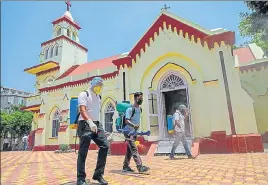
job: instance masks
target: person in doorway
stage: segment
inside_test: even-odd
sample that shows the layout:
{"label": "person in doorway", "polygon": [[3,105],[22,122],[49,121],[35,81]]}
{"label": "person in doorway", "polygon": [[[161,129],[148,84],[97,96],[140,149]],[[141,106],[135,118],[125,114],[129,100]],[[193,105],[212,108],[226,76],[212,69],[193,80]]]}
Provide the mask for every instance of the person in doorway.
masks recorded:
{"label": "person in doorway", "polygon": [[18,138],[15,138],[14,143],[14,148],[13,149],[14,151],[19,150],[19,147]]}
{"label": "person in doorway", "polygon": [[[126,140],[127,144],[127,150],[124,161],[123,166],[123,172],[135,172],[129,166],[132,155],[133,156],[135,162],[138,170],[140,173],[145,173],[149,171],[149,167],[145,166],[142,165],[142,161],[140,155],[139,155],[137,147],[135,143],[137,136],[129,136],[125,135]],[[132,106],[127,109],[125,119],[126,127],[133,131],[137,131],[140,125],[140,117],[142,110],[140,107],[143,101],[143,93],[141,92],[136,92],[134,95],[134,102],[133,106]],[[134,110],[134,115],[133,113]]]}
{"label": "person in doorway", "polygon": [[176,110],[173,116],[174,122],[175,140],[173,144],[172,149],[170,155],[170,159],[175,159],[174,154],[175,156],[175,151],[178,146],[181,141],[183,145],[185,150],[188,157],[189,158],[193,158],[192,156],[186,140],[185,130],[185,126],[184,121],[186,116],[187,117],[189,113],[188,114],[188,110],[185,105],[182,104],[178,106],[175,106],[175,110]]}
{"label": "person in doorway", "polygon": [[9,144],[8,138],[6,136],[3,143],[3,151],[7,151]]}
{"label": "person in doorway", "polygon": [[26,133],[22,139],[23,146],[23,150],[26,151],[28,146],[28,135],[27,137]]}
{"label": "person in doorway", "polygon": [[95,142],[99,148],[97,164],[94,172],[93,179],[98,181],[102,185],[109,184],[104,180],[103,176],[105,168],[108,149],[108,144],[106,136],[101,123],[100,122],[100,95],[103,85],[103,79],[99,77],[96,77],[92,79],[90,87],[87,91],[81,92],[78,98],[78,104],[80,113],[78,125],[78,135],[80,139],[80,145],[78,153],[77,166],[77,185],[87,185],[86,178],[85,167],[85,163],[87,156],[91,140]]}

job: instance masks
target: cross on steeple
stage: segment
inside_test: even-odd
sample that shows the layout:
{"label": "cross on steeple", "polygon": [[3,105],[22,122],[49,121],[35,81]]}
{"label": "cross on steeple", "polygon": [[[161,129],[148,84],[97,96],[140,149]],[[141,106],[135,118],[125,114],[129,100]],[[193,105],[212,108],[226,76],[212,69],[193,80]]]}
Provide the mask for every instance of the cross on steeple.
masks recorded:
{"label": "cross on steeple", "polygon": [[166,6],[168,5],[165,4],[163,9],[162,7],[161,10],[166,10],[171,8]]}
{"label": "cross on steeple", "polygon": [[71,4],[70,1],[65,1],[65,3],[67,6],[67,11],[70,11]]}

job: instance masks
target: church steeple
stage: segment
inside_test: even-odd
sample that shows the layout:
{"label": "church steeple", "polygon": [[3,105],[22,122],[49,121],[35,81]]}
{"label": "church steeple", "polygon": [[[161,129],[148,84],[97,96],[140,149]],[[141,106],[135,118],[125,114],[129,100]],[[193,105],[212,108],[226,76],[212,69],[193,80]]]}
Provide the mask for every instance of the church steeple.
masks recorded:
{"label": "church steeple", "polygon": [[53,38],[63,35],[64,35],[73,40],[74,41],[79,43],[79,31],[81,28],[78,23],[75,22],[70,12],[70,9],[71,5],[70,1],[66,1],[65,3],[67,6],[65,13],[64,12],[63,16],[52,22],[53,26]]}
{"label": "church steeple", "polygon": [[42,43],[41,46],[42,47],[40,57],[40,62],[44,63],[50,61],[57,62],[60,66],[60,75],[64,72],[69,68],[74,65],[79,65],[85,63],[87,60],[87,50],[84,46],[79,43],[79,30],[82,28],[74,20],[71,14],[70,9],[71,5],[69,1],[65,2],[67,6],[64,14],[59,18],[52,22],[53,26],[53,32],[52,39]]}

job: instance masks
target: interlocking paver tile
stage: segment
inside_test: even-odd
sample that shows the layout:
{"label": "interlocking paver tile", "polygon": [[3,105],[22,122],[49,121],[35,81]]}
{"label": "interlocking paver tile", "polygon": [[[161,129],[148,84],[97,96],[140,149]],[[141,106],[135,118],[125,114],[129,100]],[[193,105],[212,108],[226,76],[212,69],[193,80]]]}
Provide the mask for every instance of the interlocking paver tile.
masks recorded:
{"label": "interlocking paver tile", "polygon": [[[151,175],[144,175],[136,173],[125,173],[121,172],[122,164],[124,156],[108,156],[105,177],[110,185],[121,185],[125,184],[132,185],[165,185],[194,184],[216,184],[220,185],[229,184],[259,184],[268,185],[268,153],[250,153],[252,154],[204,155],[200,155],[196,160],[167,160],[167,157],[143,157],[143,163],[151,168]],[[76,184],[76,166],[77,154],[73,153],[57,154],[53,152],[1,152],[1,184],[7,185],[11,184],[25,185],[23,184],[32,185],[72,185]],[[87,178],[91,179],[96,163],[97,151],[89,151],[86,166]],[[135,165],[132,160],[131,166],[135,169]]]}

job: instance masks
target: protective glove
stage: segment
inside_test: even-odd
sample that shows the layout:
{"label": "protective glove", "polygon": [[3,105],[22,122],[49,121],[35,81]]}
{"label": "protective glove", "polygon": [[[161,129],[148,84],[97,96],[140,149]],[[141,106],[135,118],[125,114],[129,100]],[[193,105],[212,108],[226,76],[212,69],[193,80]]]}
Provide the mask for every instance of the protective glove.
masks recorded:
{"label": "protective glove", "polygon": [[87,120],[87,122],[91,131],[97,133],[97,127],[95,123],[91,120]]}

